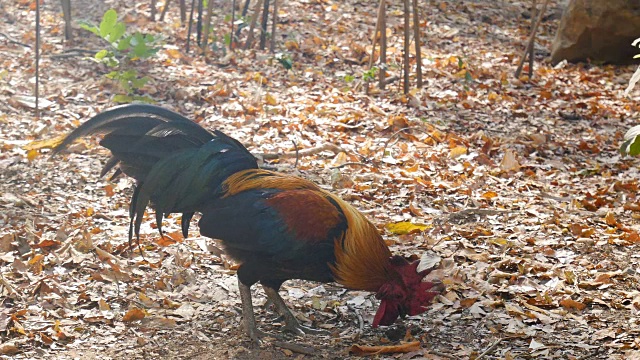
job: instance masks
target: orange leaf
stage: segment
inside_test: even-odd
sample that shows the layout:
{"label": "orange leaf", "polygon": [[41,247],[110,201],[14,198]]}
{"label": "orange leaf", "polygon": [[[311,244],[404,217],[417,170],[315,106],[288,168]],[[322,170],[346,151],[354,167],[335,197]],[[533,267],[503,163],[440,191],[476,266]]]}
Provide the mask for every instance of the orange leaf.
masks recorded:
{"label": "orange leaf", "polygon": [[145,313],[144,310],[137,308],[131,308],[131,309],[127,311],[122,320],[124,322],[131,322],[141,320],[145,317]]}
{"label": "orange leaf", "polygon": [[107,184],[104,189],[107,196],[110,197],[114,196],[115,194],[114,190],[113,185],[109,184]]}
{"label": "orange leaf", "polygon": [[45,248],[49,247],[58,246],[61,244],[59,241],[53,240],[44,240],[39,243],[31,246],[33,248]]}
{"label": "orange leaf", "polygon": [[563,308],[568,309],[574,309],[580,311],[584,310],[586,308],[586,304],[568,298],[560,301],[559,303]]}
{"label": "orange leaf", "polygon": [[496,192],[492,191],[488,191],[483,194],[482,197],[488,200],[490,200],[498,196],[498,194]]}
{"label": "orange leaf", "polygon": [[156,241],[157,244],[164,247],[164,246],[168,246],[173,244],[182,242],[183,241],[181,231],[177,231],[175,232],[162,234],[164,235],[161,238]]}
{"label": "orange leaf", "polygon": [[615,218],[613,213],[609,211],[606,215],[605,217],[605,221],[607,225],[612,226],[617,226],[618,223],[617,222]]}
{"label": "orange leaf", "polygon": [[451,149],[450,154],[450,158],[454,159],[455,158],[456,158],[467,153],[467,148],[463,146],[456,146],[455,148]]}
{"label": "orange leaf", "polygon": [[410,342],[398,345],[380,346],[376,346],[354,345],[351,347],[350,352],[358,356],[362,356],[380,354],[406,353],[419,350],[421,345],[419,341]]}

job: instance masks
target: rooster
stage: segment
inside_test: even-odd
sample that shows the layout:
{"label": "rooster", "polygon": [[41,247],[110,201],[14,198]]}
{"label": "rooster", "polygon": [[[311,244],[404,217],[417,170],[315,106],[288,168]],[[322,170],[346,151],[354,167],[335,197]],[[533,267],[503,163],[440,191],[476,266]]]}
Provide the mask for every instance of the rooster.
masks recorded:
{"label": "rooster", "polygon": [[307,180],[297,177],[259,169],[255,158],[241,143],[219,131],[210,132],[179,114],[158,106],[133,104],[113,108],[98,114],[71,132],[53,149],[52,154],[59,153],[80,137],[102,133],[100,145],[110,150],[112,155],[103,168],[101,177],[116,167],[114,176],[125,174],[136,180],[130,206],[129,242],[134,234],[139,238],[140,227],[145,210],[149,204],[155,208],[157,226],[161,234],[164,215],[182,212],[182,234],[187,238],[190,221],[195,212],[202,213],[199,222],[200,233],[204,236],[221,240],[227,254],[240,264],[237,273],[245,332],[255,342],[267,334],[256,328],[250,287],[259,281],[266,294],[285,321],[285,329],[298,334],[319,332],[299,323],[278,293],[281,284],[291,278],[322,282],[336,282],[350,289],[374,292],[381,303],[373,319],[372,327],[392,324],[397,318],[421,314],[441,289],[441,283],[423,281],[429,270],[418,271],[418,261],[410,262],[403,257],[391,253],[374,225],[351,205]]}

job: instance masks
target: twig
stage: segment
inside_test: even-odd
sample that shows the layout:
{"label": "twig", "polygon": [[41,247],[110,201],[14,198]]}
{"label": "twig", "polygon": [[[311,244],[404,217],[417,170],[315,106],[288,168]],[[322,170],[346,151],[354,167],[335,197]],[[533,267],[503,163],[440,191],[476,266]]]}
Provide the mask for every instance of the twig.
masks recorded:
{"label": "twig", "polygon": [[[529,52],[529,69],[528,73],[530,79],[533,75],[534,61],[534,47],[530,47]],[[537,2],[538,1],[534,0],[532,2],[531,17],[532,21],[531,22],[531,27],[532,31],[533,29],[534,24],[533,19],[535,19],[537,15],[536,10],[537,12]]]}
{"label": "twig", "polygon": [[161,13],[159,21],[164,21],[166,14],[168,10],[169,6],[171,2],[171,0],[166,0],[164,5],[162,13]]}
{"label": "twig", "polygon": [[272,26],[270,46],[270,53],[274,53],[276,45],[276,27],[278,19],[277,11],[278,7],[277,6],[277,1],[279,0],[273,0],[273,9],[272,22]]}
{"label": "twig", "polygon": [[415,49],[416,53],[415,57],[416,61],[417,88],[422,88],[423,83],[422,78],[422,70],[421,43],[420,39],[419,18],[419,11],[418,7],[417,0],[412,0],[413,12],[413,21],[414,33]]}
{"label": "twig", "polygon": [[261,29],[259,46],[260,50],[264,50],[266,45],[267,26],[268,22],[269,6],[269,1],[271,0],[263,0],[263,8],[261,24]]}
{"label": "twig", "polygon": [[208,45],[208,41],[210,32],[212,14],[213,10],[213,1],[209,1],[207,4],[207,12],[205,16],[203,31],[203,36],[201,40],[200,44],[202,51],[203,56],[206,58],[206,54]]}
{"label": "twig", "polygon": [[260,157],[266,160],[270,160],[279,159],[299,157],[313,155],[317,154],[324,151],[331,151],[337,154],[341,152],[346,152],[340,146],[328,143],[326,143],[320,146],[312,148],[300,150],[301,151],[288,152],[280,154],[255,154]]}
{"label": "twig", "polygon": [[406,127],[399,130],[392,134],[390,138],[386,141],[384,146],[383,149],[382,156],[384,157],[385,152],[386,154],[386,149],[391,141],[392,140],[399,134],[408,130],[416,130],[423,133],[432,139],[436,142],[438,141],[431,135],[424,130],[421,129],[416,127]]}
{"label": "twig", "polygon": [[493,351],[503,340],[508,339],[506,338],[499,338],[499,339],[495,341],[492,345],[476,357],[475,360],[477,360],[481,359]]}
{"label": "twig", "polygon": [[409,27],[410,11],[409,0],[403,0],[404,10],[404,46],[403,48],[404,52],[403,63],[404,61],[403,68],[404,73],[403,80],[403,92],[405,95],[409,93],[410,81],[409,77],[410,67],[410,58],[409,54],[410,46],[410,31]]}
{"label": "twig", "polygon": [[364,330],[364,321],[362,316],[359,311],[352,306],[351,305],[347,305],[348,309],[349,309],[355,313],[357,317],[359,326],[359,332],[362,334]]}
{"label": "twig", "polygon": [[189,53],[190,45],[191,33],[192,31],[193,19],[195,4],[195,0],[192,0],[191,5],[191,9],[189,18],[188,29],[186,45],[186,53]]}
{"label": "twig", "polygon": [[375,167],[372,165],[360,162],[346,162],[348,163],[343,163],[343,164],[331,167],[330,169],[339,169],[348,166],[358,166],[371,167]]}
{"label": "twig", "polygon": [[528,44],[519,62],[519,64],[515,73],[515,77],[519,79],[527,54],[534,45],[535,35],[545,13],[549,0],[545,0],[543,4],[542,8],[539,13],[537,19],[533,28],[529,39]]}
{"label": "twig", "polygon": [[56,59],[67,58],[77,56],[81,56],[87,54],[94,54],[98,52],[97,50],[93,50],[77,48],[73,48],[71,49],[67,49],[62,52],[64,53],[57,54],[53,54],[49,56],[52,59]]}
{"label": "twig", "polygon": [[272,344],[275,346],[293,351],[294,352],[311,356],[316,355],[315,349],[314,348],[286,342],[278,341],[272,341]]}
{"label": "twig", "polygon": [[[379,14],[380,28],[380,48],[379,65],[380,63],[379,72],[379,88],[384,90],[388,83],[386,78],[387,76],[386,67],[387,60],[386,56],[387,50],[387,41],[386,30],[387,26],[386,21],[386,0],[382,0],[380,4]],[[373,53],[372,56],[373,59]]]}
{"label": "twig", "polygon": [[[292,142],[294,146],[296,157],[296,159],[294,165],[294,169],[297,169],[297,167],[299,159],[299,152],[297,144],[293,139]],[[275,4],[275,1],[274,2]]]}
{"label": "twig", "polygon": [[[372,48],[368,66],[368,69],[371,70],[373,65],[373,61],[375,54],[377,42],[377,35],[381,28],[383,24],[385,13],[386,0],[380,0],[378,9],[376,25],[373,35],[372,40]],[[381,33],[381,42],[384,35],[384,43],[386,47],[386,35],[384,27]],[[369,91],[369,82],[368,78],[365,82],[365,91],[368,95]],[[380,61],[386,58],[381,49],[381,56]],[[384,78],[384,74],[381,69],[381,76],[380,80]]]}
{"label": "twig", "polygon": [[36,35],[35,58],[35,111],[36,119],[39,119],[39,72],[40,50],[40,43],[41,39],[40,28],[40,1],[36,1]]}
{"label": "twig", "polygon": [[258,0],[254,8],[254,13],[250,23],[249,32],[245,44],[245,49],[248,49],[252,44],[254,36],[253,34],[260,12],[262,6],[263,0]]}
{"label": "twig", "polygon": [[6,38],[8,42],[23,46],[24,47],[31,48],[31,45],[24,43],[18,41],[13,39],[13,38],[8,35],[4,33],[0,32],[0,36],[2,36]]}
{"label": "twig", "polygon": [[443,357],[449,359],[457,359],[457,357],[444,353],[432,350],[429,350],[428,353],[431,354],[441,357]]}
{"label": "twig", "polygon": [[236,0],[232,0],[232,10],[230,26],[230,38],[229,47],[232,52],[234,52],[234,37],[235,39],[234,32],[234,27],[236,12]]}
{"label": "twig", "polygon": [[25,300],[19,292],[5,279],[1,273],[0,276],[0,283],[5,286],[10,294],[15,294],[20,300],[24,302]]}

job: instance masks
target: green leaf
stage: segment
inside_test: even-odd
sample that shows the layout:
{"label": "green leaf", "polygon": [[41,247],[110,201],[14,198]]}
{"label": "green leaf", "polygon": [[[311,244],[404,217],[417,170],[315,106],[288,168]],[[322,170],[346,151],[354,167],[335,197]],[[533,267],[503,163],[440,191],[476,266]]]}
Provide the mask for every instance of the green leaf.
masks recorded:
{"label": "green leaf", "polygon": [[124,36],[126,29],[125,24],[121,22],[117,22],[113,27],[109,33],[106,40],[112,43],[116,43]]}
{"label": "green leaf", "polygon": [[97,52],[94,57],[97,60],[103,60],[103,59],[111,54],[112,55],[108,50],[107,50],[104,49]]}
{"label": "green leaf", "polygon": [[117,103],[129,103],[133,101],[133,97],[125,94],[116,94],[115,96],[114,94],[112,101],[113,101]]}
{"label": "green leaf", "polygon": [[94,25],[93,24],[89,24],[88,22],[81,21],[80,20],[79,25],[81,28],[91,32],[96,35],[100,36],[100,32],[98,28]]}
{"label": "green leaf", "polygon": [[627,154],[633,156],[640,154],[640,125],[635,125],[637,126],[632,127],[625,133],[624,137],[624,141],[620,149],[620,153]]}
{"label": "green leaf", "polygon": [[628,148],[628,154],[632,156],[637,156],[639,153],[640,155],[640,138],[638,137],[636,137],[631,143]]}
{"label": "green leaf", "polygon": [[145,76],[145,77],[133,79],[131,81],[133,88],[137,89],[141,89],[150,79],[149,77]]}
{"label": "green leaf", "polygon": [[117,22],[117,14],[115,10],[114,9],[110,9],[106,11],[100,24],[100,35],[101,37],[106,39],[107,35],[110,33]]}
{"label": "green leaf", "polygon": [[137,71],[134,69],[130,69],[125,71],[120,72],[120,78],[124,80],[131,81],[136,79],[138,75]]}
{"label": "green leaf", "polygon": [[117,43],[116,48],[119,51],[124,51],[130,48],[130,43],[132,36],[131,37],[130,35],[123,38]]}
{"label": "green leaf", "polygon": [[142,96],[136,95],[134,97],[133,95],[133,100],[152,104],[156,103],[156,101],[147,95]]}

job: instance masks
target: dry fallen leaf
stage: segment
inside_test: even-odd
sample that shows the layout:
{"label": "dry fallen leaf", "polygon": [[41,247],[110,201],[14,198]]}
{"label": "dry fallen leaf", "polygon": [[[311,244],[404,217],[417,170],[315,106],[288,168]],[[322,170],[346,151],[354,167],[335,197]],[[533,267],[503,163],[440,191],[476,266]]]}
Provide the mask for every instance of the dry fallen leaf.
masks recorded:
{"label": "dry fallen leaf", "polygon": [[350,352],[355,355],[360,356],[364,356],[380,354],[406,353],[419,350],[421,346],[420,341],[411,342],[398,345],[376,346],[354,345],[350,348]]}
{"label": "dry fallen leaf", "polygon": [[123,317],[122,321],[125,322],[131,322],[141,320],[145,317],[145,313],[144,310],[137,308],[133,308],[129,309],[125,315]]}
{"label": "dry fallen leaf", "polygon": [[430,226],[423,224],[414,224],[410,222],[399,222],[397,223],[391,223],[386,225],[385,228],[392,233],[398,235],[402,235],[419,232],[426,230]]}
{"label": "dry fallen leaf", "polygon": [[502,170],[506,172],[511,171],[518,171],[520,167],[520,165],[517,160],[515,153],[511,150],[509,149],[507,150],[506,150],[503,158],[500,164],[501,171]]}
{"label": "dry fallen leaf", "polygon": [[580,311],[584,310],[586,308],[586,304],[573,300],[569,298],[567,298],[560,301],[559,304],[566,309],[572,309]]}

